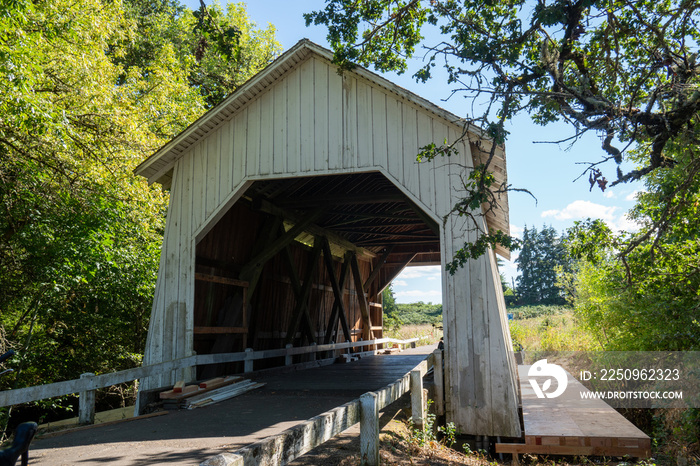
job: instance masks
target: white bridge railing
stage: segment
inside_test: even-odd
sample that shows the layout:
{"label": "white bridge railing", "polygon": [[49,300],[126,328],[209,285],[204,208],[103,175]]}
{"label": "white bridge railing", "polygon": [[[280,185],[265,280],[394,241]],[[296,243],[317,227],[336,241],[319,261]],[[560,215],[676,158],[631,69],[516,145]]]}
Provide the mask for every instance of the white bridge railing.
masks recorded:
{"label": "white bridge railing", "polygon": [[78,379],[12,390],[0,391],[0,407],[9,406],[77,393],[81,394],[80,413],[81,423],[91,423],[90,419],[94,417],[94,390],[157,375],[180,369],[202,365],[243,361],[244,365],[244,372],[252,372],[254,360],[278,357],[285,357],[285,365],[291,365],[293,356],[377,345],[389,343],[414,346],[418,338],[407,340],[399,340],[388,338],[374,340],[294,347],[288,344],[286,348],[256,351],[249,348],[244,352],[201,355],[195,355],[162,363],[100,375],[84,374]]}

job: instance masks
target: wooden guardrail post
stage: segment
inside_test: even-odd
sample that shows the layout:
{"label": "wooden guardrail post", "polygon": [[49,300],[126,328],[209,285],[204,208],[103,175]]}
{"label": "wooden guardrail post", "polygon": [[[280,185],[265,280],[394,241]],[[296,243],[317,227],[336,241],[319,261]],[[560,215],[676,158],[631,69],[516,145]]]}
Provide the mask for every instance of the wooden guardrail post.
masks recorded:
{"label": "wooden guardrail post", "polygon": [[445,415],[444,402],[444,386],[443,363],[443,350],[437,349],[433,352],[434,360],[433,364],[434,372],[434,380],[436,395],[435,393],[436,415]]}
{"label": "wooden guardrail post", "polygon": [[[285,357],[285,366],[289,366],[292,365],[293,361],[293,356],[288,352]],[[290,343],[285,345],[285,349],[290,350],[293,346],[294,345]]]}
{"label": "wooden guardrail post", "polygon": [[424,425],[425,413],[424,403],[422,374],[420,369],[413,369],[410,374],[410,387],[411,397],[412,419],[413,423],[416,428],[423,429]]}
{"label": "wooden guardrail post", "polygon": [[[94,424],[95,414],[95,390],[88,390],[79,392],[79,424]],[[83,373],[79,378],[84,379],[95,377],[95,373]]]}
{"label": "wooden guardrail post", "polygon": [[379,419],[378,398],[376,393],[372,392],[367,392],[360,397],[360,420],[361,466],[379,466]]}
{"label": "wooden guardrail post", "polygon": [[254,361],[252,358],[252,354],[254,350],[251,348],[245,348],[246,358],[244,362],[244,373],[248,373],[253,372],[254,368]]}

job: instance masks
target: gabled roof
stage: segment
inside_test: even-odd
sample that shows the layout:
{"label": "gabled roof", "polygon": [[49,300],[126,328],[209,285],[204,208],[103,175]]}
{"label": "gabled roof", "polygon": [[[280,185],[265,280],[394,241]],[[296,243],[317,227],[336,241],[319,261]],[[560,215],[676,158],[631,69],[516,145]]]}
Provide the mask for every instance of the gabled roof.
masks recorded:
{"label": "gabled roof", "polygon": [[[170,186],[174,164],[192,146],[216,129],[268,88],[282,78],[287,72],[314,55],[331,63],[333,56],[332,52],[306,39],[302,39],[211,110],[206,113],[134,169],[135,173],[148,179],[149,183],[157,182],[166,187]],[[360,66],[357,66],[347,73],[353,73],[431,113],[439,118],[463,128],[467,125],[465,120],[445,110],[417,95]],[[508,207],[507,195],[500,195],[498,210],[487,212],[486,219],[489,228],[509,232]],[[468,132],[475,136],[475,140],[482,142],[481,147],[472,141],[471,148],[475,166],[486,161],[490,147],[490,141],[478,127],[469,124]],[[507,180],[505,154],[502,147],[498,147],[491,166],[499,186]],[[508,255],[507,251],[498,251],[502,254]]]}

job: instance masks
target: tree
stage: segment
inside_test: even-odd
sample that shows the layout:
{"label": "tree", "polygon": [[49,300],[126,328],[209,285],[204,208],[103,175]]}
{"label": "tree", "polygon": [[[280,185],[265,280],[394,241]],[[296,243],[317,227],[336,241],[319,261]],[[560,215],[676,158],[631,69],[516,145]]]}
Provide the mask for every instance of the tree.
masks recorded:
{"label": "tree", "polygon": [[[351,67],[353,61],[379,70],[404,72],[429,28],[439,31],[439,38],[424,46],[426,64],[413,75],[419,80],[428,81],[436,64],[444,66],[452,94],[463,94],[473,101],[470,109],[485,108],[483,114],[468,117],[464,133],[470,124],[480,125],[497,144],[506,141],[505,122],[526,111],[538,125],[563,120],[573,125],[573,135],[558,142],[574,141],[590,130],[601,136],[602,159],[590,161],[587,171],[591,185],[604,190],[610,183],[600,167],[610,160],[617,164],[614,184],[640,179],[659,169],[677,165],[677,153],[670,147],[696,147],[700,99],[700,64],[698,60],[700,3],[687,0],[555,0],[494,2],[490,0],[459,2],[455,0],[366,0],[328,0],[325,9],[304,15],[307,23],[328,25],[328,39],[334,50],[334,60],[343,67]],[[480,205],[495,205],[494,191],[508,190],[509,186],[493,186],[489,172],[490,161],[476,168],[465,186],[467,198],[453,209],[464,216]],[[423,147],[418,159],[450,154],[457,140]],[[510,239],[500,232],[481,232],[481,242],[507,244]],[[467,258],[483,253],[479,243],[464,246],[460,253]],[[689,165],[693,173],[700,164],[700,159],[694,151]],[[634,169],[623,171],[623,160],[635,161]],[[690,174],[677,181],[680,190],[690,182]],[[660,234],[658,223],[646,227],[654,234]]]}
{"label": "tree", "polygon": [[[193,38],[187,46],[185,39],[194,37],[195,16],[175,3],[145,1],[126,10],[121,2],[94,0],[21,0],[0,4],[0,310],[0,346],[14,347],[22,358],[14,384],[33,385],[74,378],[82,372],[109,372],[140,364],[157,271],[168,197],[159,187],[151,186],[131,173],[134,166],[196,119],[208,107],[259,68],[257,59],[247,57],[258,52],[257,45],[244,46],[246,34],[256,35],[240,7],[233,7],[222,21],[238,28],[237,52],[245,63],[238,65],[236,79],[210,93],[191,81],[191,75],[206,76],[208,68],[197,63]],[[260,40],[259,58],[263,61],[278,47],[273,39]],[[2,384],[7,386],[13,378],[5,377]]]}
{"label": "tree", "polygon": [[[647,226],[636,233],[615,234],[600,220],[578,223],[568,231],[566,241],[571,255],[578,261],[573,271],[573,283],[575,312],[591,332],[597,336],[604,349],[629,351],[696,350],[700,347],[700,250],[700,177],[693,173],[692,181],[681,190],[678,183],[684,183],[693,164],[691,151],[685,148],[675,156],[678,164],[658,170],[645,179],[646,191],[638,194],[636,203],[628,215],[641,226],[662,225],[661,234],[651,235]],[[683,221],[669,222],[671,215]]]}
{"label": "tree", "polygon": [[565,251],[555,229],[551,227],[543,227],[539,233],[535,227],[529,229],[525,226],[523,234],[522,246],[518,257],[515,261],[521,274],[517,279],[517,293],[521,302],[525,304],[563,304],[564,300],[561,289],[557,283],[557,270],[566,266],[566,256]]}

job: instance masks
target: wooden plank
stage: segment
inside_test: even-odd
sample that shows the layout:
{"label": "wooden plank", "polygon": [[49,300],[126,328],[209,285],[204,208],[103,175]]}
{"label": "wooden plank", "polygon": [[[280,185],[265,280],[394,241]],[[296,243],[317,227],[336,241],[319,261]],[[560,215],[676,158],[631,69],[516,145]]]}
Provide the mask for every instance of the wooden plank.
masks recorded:
{"label": "wooden plank", "polygon": [[402,116],[403,134],[403,150],[401,155],[403,160],[403,184],[408,191],[412,193],[420,193],[420,186],[418,176],[418,170],[416,158],[418,153],[418,143],[417,136],[418,132],[417,121],[417,113],[415,107],[404,103]]}
{"label": "wooden plank", "polygon": [[509,444],[497,443],[495,446],[497,453],[526,454],[556,455],[579,456],[627,456],[643,458],[647,458],[651,456],[651,449],[643,447],[607,447],[585,446],[536,445],[518,444]]}
{"label": "wooden plank", "polygon": [[274,96],[273,91],[269,90],[258,97],[261,111],[260,118],[260,152],[259,175],[266,175],[272,173],[273,169],[273,153],[274,133],[273,120],[275,112],[274,101]]}
{"label": "wooden plank", "polygon": [[363,339],[368,340],[373,339],[372,325],[367,298],[364,291],[363,282],[356,255],[353,254],[350,259],[350,264],[357,295],[359,305],[363,322]]}
{"label": "wooden plank", "polygon": [[241,274],[241,278],[245,280],[250,277],[254,270],[258,269],[264,265],[267,261],[283,249],[290,243],[312,223],[321,215],[322,211],[317,209],[292,227],[286,234],[276,240],[247,263],[242,269]]}
{"label": "wooden plank", "polygon": [[202,281],[216,283],[225,284],[233,286],[248,288],[250,282],[231,278],[213,275],[209,275],[201,273],[195,273],[195,279]]}
{"label": "wooden plank", "polygon": [[364,283],[363,287],[366,292],[370,290],[368,289],[378,276],[381,269],[386,262],[389,256],[394,249],[396,245],[391,245],[386,248],[384,252],[377,262],[374,268],[367,279]]}
{"label": "wooden plank", "polygon": [[372,108],[371,91],[371,87],[365,82],[361,80],[357,80],[356,94],[357,96],[357,167],[364,167],[372,166],[374,163],[374,155],[372,146],[373,142]]}
{"label": "wooden plank", "polygon": [[308,304],[313,277],[317,269],[322,247],[322,242],[318,237],[314,243],[314,248],[309,258],[309,262],[307,268],[307,272],[295,305],[286,338],[285,343],[291,343],[301,322],[303,324],[302,328],[307,335],[309,342],[314,343],[315,341],[311,320],[309,315]]}
{"label": "wooden plank", "polygon": [[310,59],[300,65],[300,88],[301,96],[300,100],[301,114],[298,123],[300,127],[301,147],[300,155],[301,159],[300,168],[300,172],[309,172],[314,169],[315,138],[314,127],[314,76],[313,72],[314,60]]}
{"label": "wooden plank", "polygon": [[529,382],[528,373],[530,366],[520,365],[518,369],[520,376],[520,381],[526,449],[520,446],[504,448],[511,449],[520,449],[527,453],[550,454],[569,454],[619,456],[626,454],[644,457],[650,455],[650,438],[601,399],[583,398],[579,393],[589,391],[567,372],[568,385],[565,392],[558,397],[541,399],[537,397]]}
{"label": "wooden plank", "polygon": [[343,73],[343,110],[342,114],[343,118],[343,168],[352,168],[356,167],[357,161],[357,119],[356,94],[356,87],[357,79],[348,73]]}
{"label": "wooden plank", "polygon": [[328,140],[329,152],[328,169],[335,170],[342,168],[343,164],[343,146],[344,142],[343,137],[343,78],[336,72],[337,66],[328,64],[329,68],[328,81],[328,118],[329,122],[328,131]]}
{"label": "wooden plank", "polygon": [[329,70],[326,64],[313,58],[314,102],[313,118],[314,124],[314,167],[315,171],[321,171],[328,170],[329,162],[329,154],[328,150],[329,144],[329,99],[328,78]]}
{"label": "wooden plank", "polygon": [[273,89],[274,107],[273,127],[271,130],[273,134],[272,138],[273,142],[273,169],[274,173],[284,173],[287,169],[287,128],[289,116],[287,110],[287,86],[286,81],[275,85]]}
{"label": "wooden plank", "polygon": [[402,104],[394,97],[388,94],[386,104],[387,132],[387,144],[388,156],[387,168],[389,172],[399,183],[403,183],[404,176],[403,171],[403,133],[401,124],[402,112]]}
{"label": "wooden plank", "polygon": [[224,327],[202,326],[194,326],[194,334],[199,335],[227,334],[246,334],[248,331],[247,327]]}
{"label": "wooden plank", "polygon": [[261,117],[260,100],[254,99],[247,108],[246,135],[246,151],[245,156],[247,160],[246,165],[246,171],[248,176],[258,176],[260,168],[260,159]]}
{"label": "wooden plank", "polygon": [[371,89],[372,119],[372,129],[370,134],[372,135],[372,149],[374,165],[383,167],[388,170],[388,160],[387,123],[388,118],[386,105],[387,95],[383,90],[373,86]]}
{"label": "wooden plank", "polygon": [[217,132],[217,136],[219,137],[220,157],[219,168],[219,194],[218,198],[220,203],[227,198],[232,187],[232,183],[231,179],[232,173],[232,162],[231,135],[232,129],[229,121],[221,126]]}
{"label": "wooden plank", "polygon": [[330,316],[325,336],[325,343],[329,343],[336,333],[337,323],[339,317],[341,323],[344,336],[347,342],[351,340],[348,324],[345,314],[344,299],[343,300],[349,263],[345,261],[341,269],[340,280],[336,279],[332,256],[329,243],[327,237],[322,237],[322,244],[324,259],[334,295],[334,302]]}
{"label": "wooden plank", "polygon": [[220,165],[220,156],[219,141],[215,132],[208,138],[203,140],[203,145],[205,148],[205,156],[207,160],[207,173],[205,189],[206,189],[206,203],[205,218],[209,217],[219,205]]}
{"label": "wooden plank", "polygon": [[301,123],[300,80],[300,73],[298,68],[291,71],[285,81],[287,89],[287,117],[286,121],[287,141],[287,173],[293,174],[299,172],[301,155]]}
{"label": "wooden plank", "polygon": [[234,187],[246,176],[247,148],[247,127],[248,117],[246,108],[233,119],[231,123],[232,127],[233,145],[233,156],[234,158],[232,168],[232,183]]}

